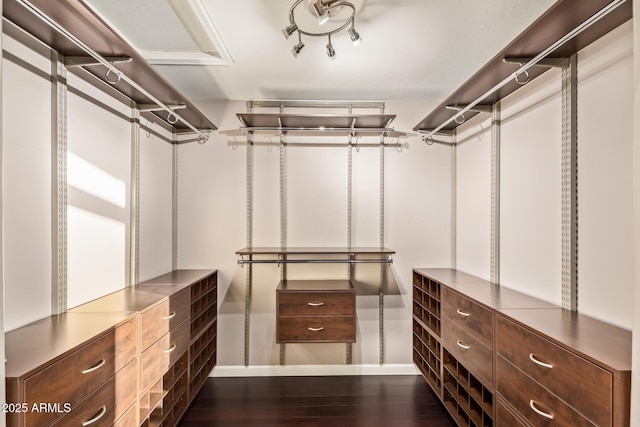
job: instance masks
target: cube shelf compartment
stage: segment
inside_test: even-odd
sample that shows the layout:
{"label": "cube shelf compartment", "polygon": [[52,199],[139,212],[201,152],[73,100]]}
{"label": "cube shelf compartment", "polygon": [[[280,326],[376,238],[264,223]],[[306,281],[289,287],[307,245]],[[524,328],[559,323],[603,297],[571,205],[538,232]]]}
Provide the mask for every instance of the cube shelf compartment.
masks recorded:
{"label": "cube shelf compartment", "polygon": [[441,332],[441,312],[440,285],[439,283],[414,273],[413,280],[413,314],[439,337]]}
{"label": "cube shelf compartment", "polygon": [[424,329],[420,323],[414,319],[413,349],[414,351],[413,360],[420,370],[425,378],[430,384],[434,390],[440,390],[441,384],[441,361],[440,357],[441,351],[441,345],[437,338]]}
{"label": "cube shelf compartment", "polygon": [[493,427],[494,399],[493,393],[485,386],[447,351],[443,348],[443,388],[444,404],[457,422],[462,426],[483,427]]}

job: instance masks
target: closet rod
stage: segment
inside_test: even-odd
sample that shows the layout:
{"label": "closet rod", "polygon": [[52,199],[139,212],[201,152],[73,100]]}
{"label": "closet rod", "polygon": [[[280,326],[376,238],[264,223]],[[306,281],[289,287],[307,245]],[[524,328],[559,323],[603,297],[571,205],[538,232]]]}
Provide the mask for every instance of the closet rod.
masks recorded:
{"label": "closet rod", "polygon": [[392,259],[387,258],[385,259],[365,259],[361,260],[349,259],[290,259],[268,260],[250,260],[238,259],[238,265],[251,264],[291,264],[314,263],[330,264],[339,263],[357,264],[360,263],[371,263],[380,264],[385,263],[389,264],[394,263]]}
{"label": "closet rod", "polygon": [[114,72],[117,77],[117,82],[109,82],[115,85],[120,79],[124,79],[129,85],[147,97],[153,102],[169,113],[169,117],[173,117],[181,122],[199,135],[199,142],[205,143],[210,137],[204,133],[178,114],[121,71],[110,62],[50,17],[36,6],[27,0],[16,0],[19,4],[56,31],[68,39],[108,69],[107,75]]}
{"label": "closet rod", "polygon": [[354,132],[377,133],[383,134],[386,133],[395,132],[394,128],[345,128],[323,127],[286,127],[268,126],[250,127],[240,127],[240,130],[244,132],[265,131],[278,131],[282,132],[297,131],[310,131],[333,132]]}
{"label": "closet rod", "polygon": [[515,79],[517,82],[520,75],[527,72],[528,69],[534,66],[555,50],[607,15],[628,0],[613,0],[612,2],[561,38],[530,60],[500,82],[486,92],[481,95],[475,100],[459,110],[456,114],[434,129],[430,131],[423,136],[423,140],[427,140],[440,131],[446,126],[475,107],[486,98],[506,85]]}

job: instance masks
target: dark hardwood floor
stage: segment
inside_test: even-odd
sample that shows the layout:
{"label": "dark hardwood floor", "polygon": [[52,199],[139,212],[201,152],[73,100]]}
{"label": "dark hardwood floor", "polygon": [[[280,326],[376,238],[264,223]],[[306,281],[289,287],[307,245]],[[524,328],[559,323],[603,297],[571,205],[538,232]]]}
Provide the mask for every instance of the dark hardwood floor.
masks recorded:
{"label": "dark hardwood floor", "polygon": [[450,427],[455,425],[421,376],[319,376],[315,377],[262,377],[240,378],[209,378],[182,419],[178,427],[223,426],[328,426],[336,427],[349,426],[394,427],[413,426]]}

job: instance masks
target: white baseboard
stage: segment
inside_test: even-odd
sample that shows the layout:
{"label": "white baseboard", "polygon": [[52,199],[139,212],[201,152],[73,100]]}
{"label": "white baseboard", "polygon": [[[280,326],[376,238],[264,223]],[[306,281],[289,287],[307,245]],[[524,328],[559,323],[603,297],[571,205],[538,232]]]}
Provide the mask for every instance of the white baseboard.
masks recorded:
{"label": "white baseboard", "polygon": [[281,366],[277,365],[271,366],[216,366],[210,374],[209,377],[249,377],[272,376],[321,376],[344,375],[417,375],[420,373],[413,364],[386,364],[384,365],[289,365]]}

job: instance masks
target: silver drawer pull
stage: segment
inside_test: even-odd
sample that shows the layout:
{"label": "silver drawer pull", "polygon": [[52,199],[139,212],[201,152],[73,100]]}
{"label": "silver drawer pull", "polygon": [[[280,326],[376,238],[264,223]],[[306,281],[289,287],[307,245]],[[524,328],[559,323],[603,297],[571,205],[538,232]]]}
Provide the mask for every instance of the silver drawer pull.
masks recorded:
{"label": "silver drawer pull", "polygon": [[170,353],[174,351],[176,349],[177,345],[175,344],[173,344],[170,348],[163,351],[163,353]]}
{"label": "silver drawer pull", "polygon": [[99,420],[106,414],[107,410],[106,406],[102,406],[99,412],[92,418],[82,423],[82,426],[85,427],[90,425],[93,424]]}
{"label": "silver drawer pull", "polygon": [[545,363],[537,359],[533,353],[530,353],[529,357],[531,361],[540,366],[551,369],[554,366],[551,364]]}
{"label": "silver drawer pull", "polygon": [[456,344],[463,349],[467,350],[471,348],[471,347],[462,343],[461,340],[457,340]]}
{"label": "silver drawer pull", "polygon": [[325,304],[322,302],[307,302],[308,306],[315,307],[323,306]]}
{"label": "silver drawer pull", "polygon": [[534,400],[530,400],[530,404],[529,405],[532,410],[538,414],[542,416],[551,420],[555,419],[553,415],[540,410],[536,407],[536,403]]}
{"label": "silver drawer pull", "polygon": [[87,374],[95,371],[99,369],[106,364],[106,360],[103,358],[101,361],[94,366],[90,368],[86,369],[82,371],[82,374]]}
{"label": "silver drawer pull", "polygon": [[168,315],[164,317],[163,316],[163,320],[167,320],[171,319],[176,316],[176,312],[174,312],[176,311],[172,312]]}
{"label": "silver drawer pull", "polygon": [[462,316],[464,317],[468,317],[472,314],[464,312],[460,309],[457,309],[457,313]]}
{"label": "silver drawer pull", "polygon": [[317,332],[321,331],[325,329],[324,327],[312,328],[314,327],[308,327],[308,330],[312,332]]}

